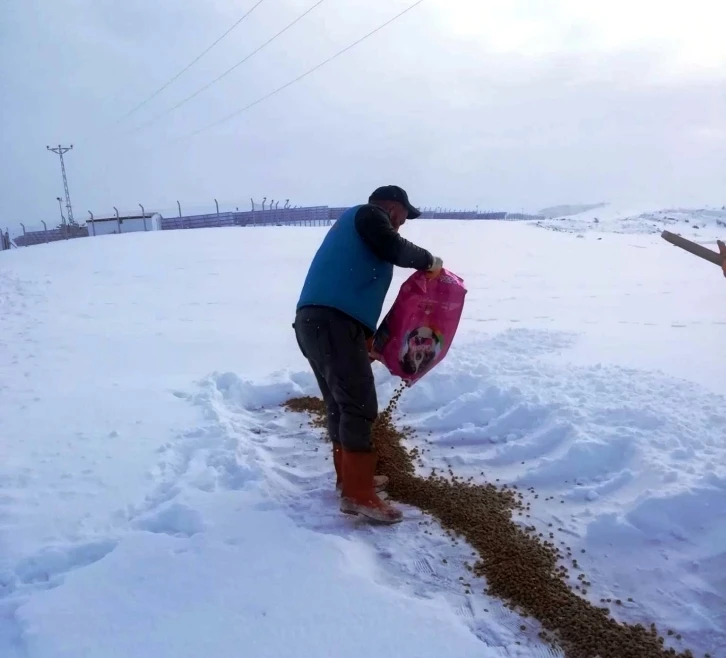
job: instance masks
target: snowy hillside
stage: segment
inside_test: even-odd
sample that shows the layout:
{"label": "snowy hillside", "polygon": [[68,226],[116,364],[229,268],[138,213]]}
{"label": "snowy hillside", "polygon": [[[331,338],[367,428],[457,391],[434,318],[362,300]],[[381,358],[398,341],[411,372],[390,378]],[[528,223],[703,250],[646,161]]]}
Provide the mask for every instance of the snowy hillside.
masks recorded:
{"label": "snowy hillside", "polygon": [[726,208],[678,209],[656,209],[652,206],[645,206],[637,208],[621,207],[605,205],[569,215],[564,213],[555,218],[534,222],[538,226],[555,231],[613,233],[642,234],[658,234],[665,230],[681,234],[699,242],[710,243],[726,235]]}
{"label": "snowy hillside", "polygon": [[[536,619],[524,619],[484,593],[485,584],[464,569],[472,549],[452,541],[417,509],[406,506],[404,523],[392,529],[369,526],[338,513],[327,447],[302,415],[281,410],[289,397],[317,393],[312,375],[297,349],[291,325],[302,278],[325,228],[216,229],[107,236],[0,253],[0,657],[4,658],[321,657],[362,658],[552,658],[560,655],[541,642]],[[726,488],[726,282],[716,267],[667,244],[649,230],[614,232],[614,227],[665,223],[664,218],[607,219],[602,208],[569,220],[545,222],[566,232],[509,222],[414,222],[404,228],[405,236],[434,249],[470,289],[460,331],[444,364],[403,395],[399,408],[422,448],[423,471],[452,469],[458,476],[535,490],[528,522],[568,543],[592,583],[584,597],[610,609],[617,620],[657,625],[666,646],[719,658],[726,655]],[[705,239],[726,234],[718,212],[696,219]],[[382,405],[398,383],[375,366]],[[407,273],[396,273],[389,304]]]}
{"label": "snowy hillside", "polygon": [[593,204],[564,204],[550,207],[539,210],[537,214],[549,219],[565,217],[579,214],[588,211],[604,207],[608,205],[607,203],[597,203]]}

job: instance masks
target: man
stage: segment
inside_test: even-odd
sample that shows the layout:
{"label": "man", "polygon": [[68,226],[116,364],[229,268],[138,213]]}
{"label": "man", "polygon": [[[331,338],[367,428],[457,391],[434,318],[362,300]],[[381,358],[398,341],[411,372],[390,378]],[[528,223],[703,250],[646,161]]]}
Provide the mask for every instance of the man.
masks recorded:
{"label": "man", "polygon": [[375,332],[395,266],[433,272],[442,269],[442,260],[401,237],[398,232],[407,219],[415,219],[421,214],[410,202],[405,191],[397,186],[385,186],[373,191],[368,203],[349,208],[330,229],[312,262],[298,302],[294,327],[300,349],[310,363],[324,399],[337,479],[336,486],[341,492],[341,512],[355,515],[359,514],[380,522],[395,523],[402,519],[402,513],[376,494],[388,483],[384,476],[375,476],[376,458],[371,441],[371,429],[379,411],[373,374],[369,357],[368,341]]}
{"label": "man", "polygon": [[721,255],[723,259],[722,262],[722,267],[725,278],[726,276],[726,243],[719,240],[717,242],[719,249]]}

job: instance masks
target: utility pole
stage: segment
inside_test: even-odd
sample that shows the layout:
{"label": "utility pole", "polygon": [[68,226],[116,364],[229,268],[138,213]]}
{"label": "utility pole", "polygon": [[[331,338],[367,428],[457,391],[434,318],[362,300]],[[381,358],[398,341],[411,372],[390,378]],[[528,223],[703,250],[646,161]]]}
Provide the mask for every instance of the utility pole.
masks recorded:
{"label": "utility pole", "polygon": [[59,204],[59,207],[61,219],[61,225],[65,225],[66,221],[62,210],[62,201],[61,197],[56,198]]}
{"label": "utility pole", "polygon": [[59,155],[63,180],[65,195],[68,221],[70,225],[75,225],[72,208],[64,162],[63,155],[73,149],[73,145],[66,147],[59,145],[53,148],[46,146],[47,150],[55,153]]}

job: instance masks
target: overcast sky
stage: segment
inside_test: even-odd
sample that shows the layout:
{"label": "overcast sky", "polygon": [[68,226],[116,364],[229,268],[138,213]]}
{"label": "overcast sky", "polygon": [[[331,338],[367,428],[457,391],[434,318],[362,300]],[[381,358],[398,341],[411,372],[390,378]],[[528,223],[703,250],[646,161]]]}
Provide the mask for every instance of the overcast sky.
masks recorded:
{"label": "overcast sky", "polygon": [[140,129],[134,129],[175,105],[259,46],[318,0],[265,0],[230,35],[144,107],[118,121],[184,67],[254,5],[258,0],[5,0],[0,7],[0,76],[3,159],[0,183],[0,227],[58,220],[57,196],[63,195],[58,158],[44,146],[74,143],[66,163],[76,219],[138,208],[138,203],[173,215],[177,198],[186,212],[212,208],[215,196],[223,209],[248,208],[250,198],[291,199],[291,203],[340,205],[362,201],[378,184],[397,183],[407,188],[414,204],[532,211],[553,204],[601,201],[726,205],[726,10],[721,0],[584,2],[580,0],[426,0],[394,23],[314,73],[252,109],[194,136],[190,135],[275,89],[359,38],[411,4],[414,0],[326,0],[276,41],[218,83],[183,106]]}

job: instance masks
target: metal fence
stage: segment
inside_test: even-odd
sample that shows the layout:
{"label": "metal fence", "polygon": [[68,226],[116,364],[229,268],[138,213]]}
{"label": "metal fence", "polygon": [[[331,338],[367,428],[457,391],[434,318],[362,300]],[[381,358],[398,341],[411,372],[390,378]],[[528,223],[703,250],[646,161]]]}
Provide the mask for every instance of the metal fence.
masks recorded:
{"label": "metal fence", "polygon": [[[246,211],[221,212],[165,218],[161,217],[159,225],[160,230],[174,230],[238,226],[242,227],[269,226],[326,226],[337,220],[349,207],[312,206],[308,207],[286,207],[280,208],[276,206],[261,209],[253,202],[254,210]],[[22,223],[23,234],[15,237],[13,241],[16,246],[27,246],[89,236],[89,230],[87,226],[64,224],[52,229],[47,228],[43,221],[44,230],[36,231],[27,231]],[[426,219],[469,220],[536,220],[544,217],[522,213],[510,213],[503,211],[456,211],[439,208],[423,208],[421,217]],[[177,205],[181,213],[181,204]]]}
{"label": "metal fence", "polygon": [[[421,219],[428,219],[467,220],[492,220],[519,219],[512,214],[505,211],[447,211],[424,208],[421,211]],[[335,208],[329,208],[329,216],[331,220],[336,220],[349,208],[345,207],[337,207]],[[542,219],[541,217],[534,215],[526,215],[525,218]]]}
{"label": "metal fence", "polygon": [[42,231],[26,231],[23,226],[23,234],[15,237],[13,240],[18,247],[35,245],[58,241],[83,237],[88,237],[88,227],[82,226],[65,224],[53,229],[44,228]]}
{"label": "metal fence", "polygon": [[317,207],[287,208],[220,213],[172,218],[161,218],[161,230],[171,230],[233,226],[324,226],[330,223],[329,209],[326,205]]}
{"label": "metal fence", "polygon": [[487,212],[471,211],[452,211],[448,212],[438,211],[424,210],[421,216],[425,219],[438,219],[461,220],[497,220],[506,219],[507,213],[503,211],[499,212],[485,211]]}
{"label": "metal fence", "polygon": [[[316,207],[306,207],[268,208],[264,210],[242,211],[171,218],[162,218],[161,223],[162,230],[169,230],[226,226],[325,226],[337,220],[349,207],[314,206]],[[539,216],[520,213],[509,213],[505,211],[447,211],[423,209],[421,217],[425,219],[470,220],[520,220],[543,219]]]}
{"label": "metal fence", "polygon": [[200,215],[172,218],[162,218],[160,222],[162,230],[191,229],[198,228],[224,227],[237,225],[235,218],[239,213],[228,212],[224,213]]}
{"label": "metal fence", "polygon": [[239,226],[280,226],[284,225],[301,226],[325,226],[331,223],[328,206],[316,206],[312,207],[286,208],[239,213]]}
{"label": "metal fence", "polygon": [[349,209],[349,207],[336,207],[332,208],[328,208],[328,216],[330,220],[335,221],[340,218],[340,217],[345,211]]}

